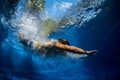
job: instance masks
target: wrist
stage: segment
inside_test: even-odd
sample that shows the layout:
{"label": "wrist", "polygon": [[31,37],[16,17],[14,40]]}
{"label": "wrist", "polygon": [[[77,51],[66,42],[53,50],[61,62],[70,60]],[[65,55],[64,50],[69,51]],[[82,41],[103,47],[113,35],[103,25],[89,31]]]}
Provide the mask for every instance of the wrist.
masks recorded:
{"label": "wrist", "polygon": [[88,51],[86,50],[84,52],[86,55]]}

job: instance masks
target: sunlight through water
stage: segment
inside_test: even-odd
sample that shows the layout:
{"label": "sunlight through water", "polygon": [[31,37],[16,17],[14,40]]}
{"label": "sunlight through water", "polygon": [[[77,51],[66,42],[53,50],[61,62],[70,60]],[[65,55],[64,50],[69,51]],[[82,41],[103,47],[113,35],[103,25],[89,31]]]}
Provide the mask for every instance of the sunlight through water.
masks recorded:
{"label": "sunlight through water", "polygon": [[[41,56],[37,56],[39,55],[35,53],[37,52],[30,52],[29,50],[25,49],[23,45],[19,43],[18,34],[20,32],[22,32],[25,38],[31,40],[36,40],[40,43],[43,43],[47,41],[56,40],[56,38],[54,37],[50,37],[52,32],[55,36],[60,36],[55,33],[66,33],[60,35],[62,37],[69,38],[70,34],[72,39],[73,38],[76,37],[71,35],[77,35],[73,33],[77,32],[73,29],[76,27],[79,28],[81,27],[92,19],[94,19],[102,10],[101,6],[102,6],[105,0],[45,0],[44,7],[44,9],[39,9],[42,11],[31,11],[26,8],[27,1],[25,0],[20,0],[16,7],[15,13],[12,15],[12,19],[11,19],[7,21],[3,14],[1,17],[1,21],[4,27],[8,29],[8,33],[7,37],[3,43],[2,44],[2,48],[4,52],[11,50],[13,53],[11,57],[12,60],[11,65],[13,65],[13,71],[20,71],[26,73],[27,71],[33,73],[41,73],[45,75],[45,76],[50,75],[51,75],[51,78],[56,77],[54,75],[62,77],[62,76],[66,75],[68,76],[73,75],[77,78],[82,77],[80,78],[87,79],[88,79],[89,75],[84,76],[85,72],[87,70],[86,68],[84,72],[84,68],[82,66],[82,62],[83,58],[81,59],[78,58],[82,56],[75,55],[74,57],[77,59],[75,59],[66,57],[62,57],[58,56],[59,57],[47,59]],[[71,74],[67,75],[67,71],[70,70],[74,72],[68,72]],[[68,30],[67,27],[71,27],[72,28]],[[11,53],[7,54],[7,53],[3,55],[11,55],[9,54]],[[78,75],[72,74],[74,73],[78,73]],[[80,68],[82,69],[80,70],[76,70]],[[58,73],[58,74],[55,73],[59,72]],[[30,69],[31,71],[28,70]],[[12,75],[7,75],[10,76]],[[83,76],[78,76],[81,75]],[[17,57],[17,61],[16,59]],[[27,65],[27,69],[26,67]]]}

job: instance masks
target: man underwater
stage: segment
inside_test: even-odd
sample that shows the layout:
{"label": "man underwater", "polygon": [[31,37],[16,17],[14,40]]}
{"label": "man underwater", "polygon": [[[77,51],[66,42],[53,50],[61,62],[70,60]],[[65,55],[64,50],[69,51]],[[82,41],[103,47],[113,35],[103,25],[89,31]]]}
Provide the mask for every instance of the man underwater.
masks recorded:
{"label": "man underwater", "polygon": [[67,52],[71,52],[79,54],[84,54],[89,55],[93,54],[92,55],[96,53],[98,51],[96,50],[91,50],[87,51],[89,50],[84,50],[80,48],[74,46],[70,46],[70,43],[65,39],[59,39],[55,41],[51,41],[40,44],[39,42],[35,41],[31,41],[27,39],[24,38],[22,33],[20,31],[19,35],[19,39],[21,43],[25,46],[29,48],[31,48],[38,52],[47,56],[48,55],[63,55],[67,56],[68,55]]}

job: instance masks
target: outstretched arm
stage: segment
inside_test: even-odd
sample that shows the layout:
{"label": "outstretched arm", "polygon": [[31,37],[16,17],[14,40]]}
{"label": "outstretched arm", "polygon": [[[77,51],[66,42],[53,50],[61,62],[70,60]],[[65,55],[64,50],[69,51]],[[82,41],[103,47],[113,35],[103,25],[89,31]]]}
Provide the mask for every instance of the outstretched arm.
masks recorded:
{"label": "outstretched arm", "polygon": [[71,46],[59,43],[60,42],[56,42],[55,45],[57,47],[64,50],[73,52],[81,54],[86,53],[86,51],[80,48],[73,46]]}
{"label": "outstretched arm", "polygon": [[66,51],[70,51],[75,53],[84,54],[88,54],[92,53],[92,54],[97,52],[97,50],[91,50],[87,51],[89,50],[84,50],[80,48],[73,46],[66,45],[64,44],[59,43],[61,42],[57,42],[56,41],[55,46]]}

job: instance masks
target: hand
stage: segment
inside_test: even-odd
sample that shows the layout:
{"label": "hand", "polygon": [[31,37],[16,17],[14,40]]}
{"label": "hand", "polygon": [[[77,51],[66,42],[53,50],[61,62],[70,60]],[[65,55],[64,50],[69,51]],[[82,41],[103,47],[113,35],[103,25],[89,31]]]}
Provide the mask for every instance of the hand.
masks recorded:
{"label": "hand", "polygon": [[93,54],[93,55],[97,53],[99,51],[95,50],[91,50],[84,52],[89,55],[89,54]]}

